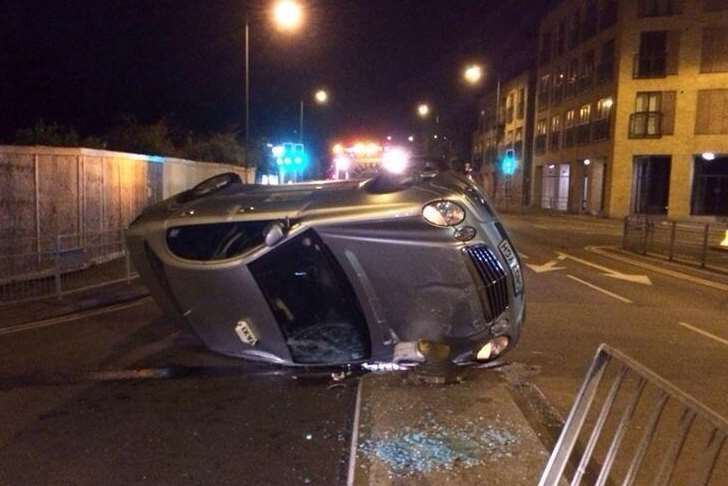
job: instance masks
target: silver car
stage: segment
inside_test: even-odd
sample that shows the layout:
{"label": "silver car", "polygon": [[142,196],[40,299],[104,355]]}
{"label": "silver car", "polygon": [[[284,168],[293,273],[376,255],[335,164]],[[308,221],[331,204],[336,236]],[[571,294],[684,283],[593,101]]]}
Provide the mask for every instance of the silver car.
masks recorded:
{"label": "silver car", "polygon": [[524,283],[519,258],[507,234],[481,191],[472,181],[450,171],[421,170],[402,175],[382,174],[365,180],[273,186],[244,185],[235,174],[223,174],[145,210],[128,230],[128,244],[135,266],[157,303],[181,325],[192,329],[212,351],[232,356],[294,366],[384,363],[411,366],[423,361],[422,342],[448,345],[452,363],[465,364],[491,361],[516,345],[525,317]]}

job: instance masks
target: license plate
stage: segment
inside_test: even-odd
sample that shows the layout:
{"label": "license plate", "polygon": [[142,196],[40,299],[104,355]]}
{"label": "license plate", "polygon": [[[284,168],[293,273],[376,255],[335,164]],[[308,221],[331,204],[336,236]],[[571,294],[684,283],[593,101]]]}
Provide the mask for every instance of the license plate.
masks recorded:
{"label": "license plate", "polygon": [[523,289],[523,278],[520,266],[515,252],[512,246],[508,240],[503,240],[498,246],[499,250],[509,267],[513,276],[514,284],[514,292],[519,295]]}

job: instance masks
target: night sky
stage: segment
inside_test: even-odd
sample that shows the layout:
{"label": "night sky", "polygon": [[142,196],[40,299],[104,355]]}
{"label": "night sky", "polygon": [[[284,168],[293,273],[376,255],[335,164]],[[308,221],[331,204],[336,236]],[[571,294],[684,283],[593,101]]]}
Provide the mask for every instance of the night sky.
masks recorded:
{"label": "night sky", "polygon": [[505,76],[534,59],[538,18],[551,0],[304,0],[307,18],[304,30],[292,35],[276,32],[269,20],[270,1],[218,0],[4,0],[0,18],[0,139],[10,140],[15,130],[32,125],[38,119],[73,126],[84,135],[101,134],[127,114],[147,122],[166,117],[177,129],[201,132],[243,127],[242,24],[246,9],[252,24],[253,135],[281,139],[294,136],[300,98],[310,100],[314,89],[325,85],[334,97],[326,108],[308,108],[306,133],[319,142],[359,135],[404,137],[417,127],[413,106],[420,100],[428,100],[439,110],[443,124],[465,141],[473,125],[478,90],[465,86],[460,77],[463,63],[476,60],[488,66],[491,83],[497,70]]}

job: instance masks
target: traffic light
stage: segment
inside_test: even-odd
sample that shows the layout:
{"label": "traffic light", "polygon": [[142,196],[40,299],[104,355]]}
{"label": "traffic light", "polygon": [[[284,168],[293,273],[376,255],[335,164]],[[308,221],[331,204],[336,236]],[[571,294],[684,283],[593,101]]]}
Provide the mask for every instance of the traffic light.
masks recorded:
{"label": "traffic light", "polygon": [[501,168],[504,175],[512,176],[515,172],[518,166],[518,162],[516,158],[515,153],[513,149],[508,149],[505,154],[501,161]]}
{"label": "traffic light", "polygon": [[305,168],[308,162],[308,157],[305,152],[303,144],[295,143],[284,143],[284,144],[273,147],[272,152],[278,166],[283,169],[299,170]]}

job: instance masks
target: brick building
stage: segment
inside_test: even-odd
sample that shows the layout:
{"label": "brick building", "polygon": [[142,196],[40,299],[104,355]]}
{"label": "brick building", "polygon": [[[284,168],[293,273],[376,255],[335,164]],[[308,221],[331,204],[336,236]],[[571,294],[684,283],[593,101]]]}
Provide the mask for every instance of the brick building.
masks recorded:
{"label": "brick building", "polygon": [[[527,70],[487,92],[481,100],[478,128],[473,136],[473,160],[476,171],[486,192],[500,209],[515,209],[531,204],[529,199],[533,158],[531,143],[533,136],[535,104],[535,70]],[[512,170],[504,170],[503,162],[511,158]]]}
{"label": "brick building", "polygon": [[662,214],[675,217],[728,217],[728,33],[728,0],[564,0],[541,21],[538,58],[532,186],[532,205],[548,209],[617,217],[633,214]]}

